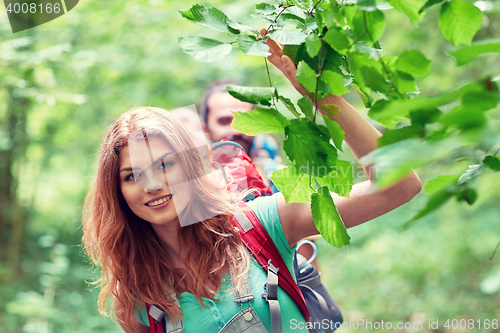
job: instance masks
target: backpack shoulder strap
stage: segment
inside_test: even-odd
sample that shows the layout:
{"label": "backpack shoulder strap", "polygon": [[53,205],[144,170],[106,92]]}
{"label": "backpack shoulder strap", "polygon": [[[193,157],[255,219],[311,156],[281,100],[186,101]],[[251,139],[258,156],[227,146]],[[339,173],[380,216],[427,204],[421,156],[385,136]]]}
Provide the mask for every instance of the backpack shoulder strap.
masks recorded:
{"label": "backpack shoulder strap", "polygon": [[147,309],[150,331],[152,333],[163,333],[164,331],[164,312],[155,306],[154,305],[146,304],[146,309]]}
{"label": "backpack shoulder strap", "polygon": [[[181,318],[174,322],[171,317],[165,314],[166,313],[155,305],[146,304],[146,306],[150,328],[150,333],[182,333],[185,332]],[[180,306],[179,302],[177,298],[174,293],[174,298],[176,305]]]}
{"label": "backpack shoulder strap", "polygon": [[277,268],[278,282],[279,286],[289,295],[298,306],[306,321],[310,321],[310,317],[305,300],[297,284],[272,240],[263,226],[255,214],[244,203],[240,202],[239,205],[244,210],[236,212],[235,217],[232,221],[233,225],[238,228],[240,234],[245,245],[254,256],[261,266],[268,272],[268,262],[270,258],[273,265]]}

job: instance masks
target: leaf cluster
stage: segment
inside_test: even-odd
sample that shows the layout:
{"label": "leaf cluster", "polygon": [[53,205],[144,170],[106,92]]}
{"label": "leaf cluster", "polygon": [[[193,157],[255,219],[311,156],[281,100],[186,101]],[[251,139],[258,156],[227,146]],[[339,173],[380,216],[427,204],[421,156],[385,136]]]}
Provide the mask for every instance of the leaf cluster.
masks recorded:
{"label": "leaf cluster", "polygon": [[[236,98],[257,105],[256,109],[245,114],[235,113],[234,128],[250,135],[285,132],[284,150],[293,166],[273,173],[272,180],[284,195],[287,202],[310,202],[314,220],[323,237],[334,246],[347,245],[349,239],[332,201],[326,199],[326,190],[348,197],[352,177],[328,177],[347,166],[337,159],[337,150],[341,149],[344,133],[338,124],[330,119],[340,111],[335,105],[322,106],[322,118],[317,117],[316,102],[328,94],[341,95],[347,93],[350,87],[357,93],[369,111],[369,117],[388,128],[378,143],[380,148],[365,157],[361,162],[366,165],[375,164],[378,169],[377,186],[386,187],[403,178],[413,169],[444,160],[466,158],[464,151],[475,151],[473,166],[468,169],[453,183],[438,181],[430,187],[439,188],[431,194],[428,204],[407,225],[436,209],[453,196],[459,200],[473,205],[478,195],[472,187],[473,181],[488,169],[498,171],[497,158],[491,152],[500,140],[498,133],[499,121],[488,121],[488,112],[497,108],[500,98],[498,86],[495,80],[488,77],[443,94],[431,97],[421,97],[415,81],[428,75],[432,69],[432,62],[418,49],[403,50],[398,56],[384,54],[379,41],[384,34],[386,23],[384,11],[393,9],[405,15],[416,27],[426,12],[440,5],[438,25],[443,36],[455,46],[467,45],[450,53],[461,67],[473,58],[489,52],[500,52],[499,41],[488,41],[471,44],[483,21],[481,10],[464,0],[409,0],[389,0],[327,1],[320,0],[313,3],[298,1],[285,1],[278,5],[267,3],[256,4],[254,17],[268,25],[266,36],[260,36],[255,29],[234,22],[217,9],[196,5],[180,14],[192,21],[234,36],[233,42],[225,43],[218,41],[209,42],[202,37],[179,38],[180,45],[186,52],[203,61],[219,61],[231,51],[231,44],[237,44],[244,54],[265,57],[270,54],[266,42],[269,38],[283,46],[283,53],[291,58],[297,67],[297,79],[310,94],[294,103],[274,88],[231,87],[227,90]],[[287,119],[277,109],[276,102],[282,102],[295,119]],[[444,177],[448,181],[454,178]]]}

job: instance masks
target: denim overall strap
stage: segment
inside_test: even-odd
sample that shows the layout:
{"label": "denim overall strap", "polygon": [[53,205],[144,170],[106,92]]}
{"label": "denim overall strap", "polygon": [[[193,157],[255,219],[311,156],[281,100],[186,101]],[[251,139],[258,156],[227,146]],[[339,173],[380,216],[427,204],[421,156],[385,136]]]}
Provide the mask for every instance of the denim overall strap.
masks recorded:
{"label": "denim overall strap", "polygon": [[[176,321],[174,322],[171,316],[166,316],[165,320],[166,324],[166,333],[182,333],[184,332],[183,323],[181,319],[180,318]],[[177,298],[175,293],[173,293],[172,296],[174,299],[176,305],[180,308],[180,304],[178,298]]]}
{"label": "denim overall strap", "polygon": [[[182,320],[180,319],[174,322],[172,318],[164,313],[161,309],[153,305],[152,304],[149,311],[149,315],[155,319],[155,321],[160,322],[161,320],[165,320],[165,329],[166,333],[184,333]],[[174,300],[175,304],[180,307],[180,304],[174,292],[171,296]]]}
{"label": "denim overall strap", "polygon": [[[218,333],[267,333],[267,331],[261,320],[255,310],[250,304],[254,299],[251,285],[249,272],[246,272],[242,278],[242,285],[239,291],[235,291],[235,303],[241,304],[249,302],[249,306],[243,309],[231,318]],[[236,283],[234,268],[231,268],[231,281],[235,289]],[[242,265],[242,257],[238,254],[237,256],[239,265]]]}
{"label": "denim overall strap", "polygon": [[[255,297],[253,296],[253,292],[251,287],[251,283],[249,273],[248,271],[242,278],[241,289],[235,292],[235,303],[240,304],[253,301]],[[234,268],[235,267],[231,267],[231,280],[234,289],[236,285],[236,274]],[[238,263],[241,267],[242,263],[242,259],[239,253],[237,255]]]}

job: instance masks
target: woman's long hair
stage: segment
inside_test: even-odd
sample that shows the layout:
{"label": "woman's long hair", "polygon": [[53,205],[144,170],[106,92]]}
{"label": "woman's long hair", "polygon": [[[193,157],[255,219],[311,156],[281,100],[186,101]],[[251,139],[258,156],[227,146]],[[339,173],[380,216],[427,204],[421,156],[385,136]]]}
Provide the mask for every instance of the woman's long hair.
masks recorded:
{"label": "woman's long hair", "polygon": [[[230,223],[235,209],[230,194],[220,182],[211,181],[210,177],[202,177],[204,163],[197,149],[196,137],[162,109],[150,107],[133,108],[120,116],[110,128],[100,150],[96,176],[85,202],[83,213],[83,244],[93,262],[101,267],[99,307],[102,314],[106,315],[106,300],[112,293],[121,310],[120,317],[124,326],[131,329],[131,321],[135,307],[147,303],[157,305],[175,320],[183,316],[180,308],[175,305],[172,294],[187,291],[195,295],[199,302],[203,304],[201,295],[210,295],[212,301],[217,291],[209,289],[207,281],[218,287],[225,268],[233,267],[237,282],[234,290],[241,288],[241,277],[248,271],[250,258],[237,231]],[[178,156],[190,181],[191,199],[183,213],[201,215],[199,202],[203,203],[201,210],[209,211],[212,217],[197,223],[180,228],[178,237],[187,250],[186,269],[182,270],[173,267],[172,262],[163,250],[151,225],[134,214],[125,201],[120,189],[119,166],[119,153],[133,138],[138,129],[148,138],[163,139]],[[242,264],[238,264],[238,253],[243,259]],[[179,284],[180,280],[184,284],[182,290]],[[191,203],[196,201],[195,208]]]}

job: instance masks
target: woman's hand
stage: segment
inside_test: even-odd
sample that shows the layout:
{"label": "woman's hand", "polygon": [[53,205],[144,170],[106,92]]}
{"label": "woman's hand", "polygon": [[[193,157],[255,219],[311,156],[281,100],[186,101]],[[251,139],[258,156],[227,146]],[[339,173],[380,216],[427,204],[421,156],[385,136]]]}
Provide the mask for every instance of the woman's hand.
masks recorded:
{"label": "woman's hand", "polygon": [[[309,96],[313,101],[315,98],[314,94],[308,91],[302,84],[298,82],[296,77],[297,69],[295,65],[291,59],[287,56],[283,54],[283,48],[272,39],[268,39],[265,43],[269,46],[271,55],[267,59],[276,67],[281,71],[290,82],[297,91],[304,96]],[[330,94],[317,101],[319,102],[316,104],[319,106],[326,104],[334,104],[338,105],[343,101],[343,97]],[[263,37],[267,34],[267,29],[261,29],[260,32]],[[321,109],[317,110],[323,113]]]}
{"label": "woman's hand", "polygon": [[[304,87],[304,86],[297,81],[296,76],[297,70],[292,60],[287,56],[283,55],[283,51],[281,46],[277,44],[274,40],[270,39],[265,43],[269,46],[271,55],[267,59],[284,74],[297,91],[303,95],[311,95]],[[260,32],[263,37],[267,34],[267,29],[261,29]]]}

